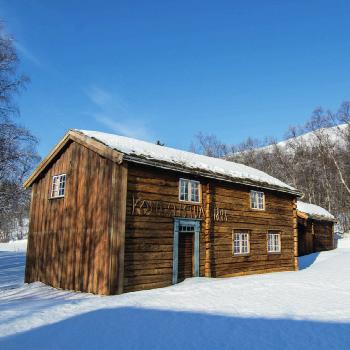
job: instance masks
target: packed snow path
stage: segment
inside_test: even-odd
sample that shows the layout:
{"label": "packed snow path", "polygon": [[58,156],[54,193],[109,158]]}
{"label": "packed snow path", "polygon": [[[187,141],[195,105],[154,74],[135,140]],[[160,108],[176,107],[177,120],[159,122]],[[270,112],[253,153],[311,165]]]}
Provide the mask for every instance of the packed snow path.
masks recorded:
{"label": "packed snow path", "polygon": [[[57,290],[38,283],[0,291],[0,349],[166,349],[332,349],[346,349],[350,347],[350,248],[310,255],[300,259],[301,270],[297,272],[285,272],[226,279],[193,278],[173,287],[125,294],[120,296],[103,297]],[[18,271],[13,271],[6,260],[14,256],[0,250],[0,277],[9,279],[4,272],[8,268],[14,279],[18,279]]]}

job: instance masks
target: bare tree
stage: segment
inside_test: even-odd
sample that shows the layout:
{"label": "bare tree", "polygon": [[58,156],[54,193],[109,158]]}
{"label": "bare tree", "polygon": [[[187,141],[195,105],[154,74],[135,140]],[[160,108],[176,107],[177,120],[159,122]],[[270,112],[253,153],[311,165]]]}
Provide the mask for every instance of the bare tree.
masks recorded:
{"label": "bare tree", "polygon": [[337,138],[332,137],[333,135],[329,135],[327,131],[329,127],[334,127],[334,122],[338,119],[337,115],[341,116],[341,118],[345,118],[348,115],[346,114],[348,103],[343,103],[342,107],[335,116],[332,112],[328,111],[326,113],[321,109],[315,110],[311,120],[306,125],[306,129],[313,132],[315,136],[315,144],[324,159],[330,159],[333,163],[337,171],[341,183],[350,196],[350,185],[347,181],[346,176],[346,169],[343,167],[347,164],[342,164],[338,158],[342,156],[342,152],[339,152],[339,140],[344,138],[344,134],[348,134],[348,128],[341,128],[337,126],[335,134]]}
{"label": "bare tree", "polygon": [[228,153],[230,147],[220,141],[214,134],[206,135],[200,132],[195,137],[195,142],[192,143],[190,148],[191,152],[203,154],[210,157],[215,157],[220,158],[225,157]]}
{"label": "bare tree", "polygon": [[2,21],[0,21],[0,116],[2,120],[6,120],[14,114],[19,112],[16,105],[13,101],[14,96],[20,92],[25,86],[29,79],[28,77],[22,74],[18,74],[17,71],[19,60],[14,43],[14,39],[7,34]]}
{"label": "bare tree", "polygon": [[24,190],[22,184],[24,179],[29,173],[37,162],[39,158],[36,151],[37,139],[26,128],[19,126],[14,118],[19,115],[19,111],[13,97],[20,93],[28,81],[27,77],[17,73],[19,61],[15,48],[13,39],[6,34],[4,26],[0,23],[0,240],[7,240],[11,237],[15,227],[22,224],[28,212],[29,196],[28,191]]}
{"label": "bare tree", "polygon": [[[219,149],[225,149],[228,153],[222,154],[226,159],[248,165],[266,172],[301,190],[303,194],[302,199],[326,208],[336,215],[341,227],[346,230],[350,230],[350,102],[344,102],[336,113],[318,108],[313,112],[309,121],[303,126],[291,126],[287,132],[285,141],[278,143],[274,140],[266,139],[262,141],[250,138],[235,146],[219,144]],[[221,154],[217,150],[216,144],[212,142],[206,142],[202,149],[208,149],[212,151],[205,154]],[[210,140],[217,140],[215,136],[211,135]]]}

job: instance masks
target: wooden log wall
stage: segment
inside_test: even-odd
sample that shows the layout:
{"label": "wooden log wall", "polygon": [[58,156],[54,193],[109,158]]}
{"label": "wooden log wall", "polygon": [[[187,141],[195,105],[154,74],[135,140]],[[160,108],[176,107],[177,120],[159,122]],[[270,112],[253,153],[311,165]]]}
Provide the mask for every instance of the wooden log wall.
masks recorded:
{"label": "wooden log wall", "polygon": [[334,249],[334,245],[333,222],[315,220],[311,220],[313,221],[314,229],[314,250],[317,252]]}
{"label": "wooden log wall", "polygon": [[[124,292],[168,286],[172,284],[173,252],[173,237],[174,221],[171,209],[167,210],[172,204],[179,205],[178,190],[179,174],[149,167],[132,164],[128,165],[128,183],[126,225],[125,232]],[[202,223],[200,238],[200,275],[204,275],[205,252],[204,227]],[[154,206],[157,201],[164,203],[166,207],[164,213],[159,213],[159,207],[150,209],[149,204]],[[133,203],[139,199],[137,211],[133,213]]]}
{"label": "wooden log wall", "polygon": [[[123,228],[112,224],[112,215],[123,214],[123,207],[119,208],[120,203],[110,193],[118,193],[119,197],[123,199],[122,188],[123,182],[125,188],[124,203],[126,192],[126,168],[115,163],[82,146],[75,142],[71,142],[62,151],[47,170],[35,182],[32,187],[32,198],[25,280],[27,282],[40,281],[58,288],[103,294],[118,292],[118,273],[110,273],[111,268],[118,272],[119,256],[123,254],[123,250],[118,246],[124,242],[119,242],[114,236],[119,233],[123,238]],[[52,175],[66,173],[66,186],[64,198],[49,199],[52,182]],[[113,261],[110,256],[118,256]]]}
{"label": "wooden log wall", "polygon": [[298,218],[298,234],[299,256],[310,254],[315,252],[319,252],[334,249],[334,223],[329,221],[322,220],[306,219]]}
{"label": "wooden log wall", "polygon": [[293,203],[293,223],[294,243],[294,270],[298,270],[299,266],[298,255],[299,257],[298,250],[298,224],[297,205],[297,198],[294,198]]}
{"label": "wooden log wall", "polygon": [[[293,215],[294,203],[294,196],[264,190],[266,197],[266,211],[259,211],[250,209],[250,187],[226,184],[185,174],[177,173],[129,163],[128,173],[127,212],[126,217],[124,291],[130,291],[167,286],[172,284],[173,244],[173,230],[174,216],[178,217],[182,216],[196,218],[196,210],[179,210],[178,187],[180,177],[201,181],[202,189],[202,203],[203,211],[200,238],[200,275],[217,277],[264,272],[290,270],[295,270],[295,219]],[[251,253],[247,256],[232,256],[232,232],[236,229],[249,230]],[[275,230],[281,233],[282,250],[280,254],[267,254],[267,234],[269,230]],[[214,220],[214,212],[222,214]]]}
{"label": "wooden log wall", "polygon": [[[250,209],[250,187],[230,184],[133,163],[118,164],[74,141],[68,144],[39,178],[34,183],[32,189],[32,202],[26,270],[26,282],[41,281],[55,287],[101,294],[112,294],[171,285],[173,265],[173,239],[174,217],[201,219],[200,246],[200,275],[216,277],[295,269],[295,233],[294,196],[265,190],[266,210],[260,211]],[[200,205],[180,202],[178,196],[180,177],[200,181],[202,192]],[[232,234],[234,230],[248,230],[250,234],[250,254],[246,256],[233,256],[232,251]],[[49,199],[52,175],[67,173],[65,198]],[[270,229],[281,232],[282,250],[280,254],[267,254],[267,234]]]}
{"label": "wooden log wall", "polygon": [[[216,205],[223,209],[227,210],[228,221],[214,223],[214,245],[212,261],[212,276],[217,277],[276,271],[295,270],[294,222],[293,217],[293,198],[292,196],[264,190],[266,207],[263,211],[250,209],[250,188],[235,185],[215,184],[214,200]],[[250,232],[250,253],[246,256],[236,256],[232,254],[232,232],[241,230]],[[281,233],[281,254],[272,254],[267,252],[267,235],[269,230],[273,230]]]}

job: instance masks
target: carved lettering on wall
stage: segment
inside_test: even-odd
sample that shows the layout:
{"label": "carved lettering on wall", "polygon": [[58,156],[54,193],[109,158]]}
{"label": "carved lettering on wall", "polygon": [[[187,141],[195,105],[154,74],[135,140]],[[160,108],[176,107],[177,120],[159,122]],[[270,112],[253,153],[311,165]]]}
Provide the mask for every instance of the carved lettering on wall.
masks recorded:
{"label": "carved lettering on wall", "polygon": [[[131,215],[142,216],[148,216],[153,215],[165,217],[179,217],[197,219],[205,219],[205,211],[202,205],[189,204],[179,203],[173,203],[161,201],[147,200],[139,198],[135,198],[133,195],[132,200],[132,204]],[[223,221],[228,221],[227,210],[215,207],[213,211],[213,220],[218,222]]]}
{"label": "carved lettering on wall", "polygon": [[215,207],[214,210],[214,221],[228,221],[227,215],[227,211],[226,210]]}

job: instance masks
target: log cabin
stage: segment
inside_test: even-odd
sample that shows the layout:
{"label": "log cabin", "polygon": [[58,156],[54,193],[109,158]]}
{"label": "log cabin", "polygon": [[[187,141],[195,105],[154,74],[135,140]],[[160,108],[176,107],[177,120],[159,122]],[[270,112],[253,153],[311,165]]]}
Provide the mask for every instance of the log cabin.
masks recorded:
{"label": "log cabin", "polygon": [[298,255],[300,256],[323,251],[335,249],[334,228],[336,221],[335,217],[325,209],[319,206],[298,200],[297,203],[298,229]]}
{"label": "log cabin", "polygon": [[189,277],[224,277],[258,273],[297,270],[297,215],[296,204],[301,192],[264,172],[240,164],[183,151],[121,136],[94,131],[70,130],[25,182],[24,187],[32,189],[28,246],[25,276],[25,282],[39,281],[58,288],[108,295],[167,286],[180,282]]}

